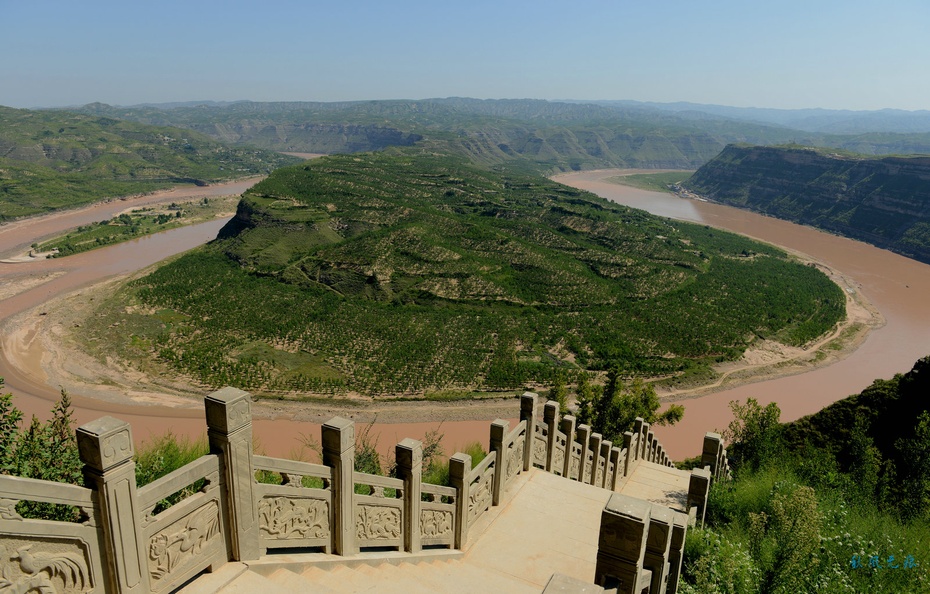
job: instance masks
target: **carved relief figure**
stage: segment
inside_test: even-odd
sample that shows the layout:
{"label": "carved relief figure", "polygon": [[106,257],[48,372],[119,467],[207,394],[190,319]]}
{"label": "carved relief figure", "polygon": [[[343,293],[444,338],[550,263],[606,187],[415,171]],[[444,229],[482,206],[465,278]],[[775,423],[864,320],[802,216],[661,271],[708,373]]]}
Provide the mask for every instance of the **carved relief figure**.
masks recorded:
{"label": "carved relief figure", "polygon": [[260,500],[259,507],[260,530],[265,537],[282,540],[289,539],[308,539],[325,538],[330,535],[329,520],[329,505],[327,501],[311,499],[293,499],[285,497],[270,497]]}
{"label": "carved relief figure", "polygon": [[[8,556],[9,552],[4,549],[2,558],[18,562],[22,575],[15,577],[12,565],[4,564],[3,575],[0,579],[0,593],[16,593],[39,592],[43,594],[52,594],[60,592],[85,592],[92,589],[88,568],[83,554],[78,552],[51,552],[31,551],[33,545],[29,544],[18,549],[14,555]],[[59,582],[62,589],[58,589]]]}
{"label": "carved relief figure", "polygon": [[[218,511],[217,503],[212,501],[188,516],[151,537],[149,548],[149,570],[153,580],[157,581],[168,575],[176,568],[199,554],[205,544],[215,537],[219,532]],[[180,524],[180,529],[173,529]]]}
{"label": "carved relief figure", "polygon": [[518,439],[510,449],[507,462],[507,478],[509,479],[516,475],[518,472],[522,471],[524,454],[524,440],[518,436]]}
{"label": "carved relief figure", "polygon": [[491,482],[493,474],[489,473],[485,475],[469,494],[469,500],[468,511],[469,520],[472,520],[489,506],[492,499],[491,486]]}
{"label": "carved relief figure", "polygon": [[433,510],[421,510],[420,527],[421,536],[424,538],[440,538],[446,536],[451,536],[452,530],[453,514],[447,511]]}
{"label": "carved relief figure", "polygon": [[389,540],[401,537],[401,512],[398,508],[360,505],[356,517],[356,535],[359,540]]}
{"label": "carved relief figure", "polygon": [[534,464],[545,466],[546,462],[547,448],[547,442],[537,436],[533,441],[533,458]]}

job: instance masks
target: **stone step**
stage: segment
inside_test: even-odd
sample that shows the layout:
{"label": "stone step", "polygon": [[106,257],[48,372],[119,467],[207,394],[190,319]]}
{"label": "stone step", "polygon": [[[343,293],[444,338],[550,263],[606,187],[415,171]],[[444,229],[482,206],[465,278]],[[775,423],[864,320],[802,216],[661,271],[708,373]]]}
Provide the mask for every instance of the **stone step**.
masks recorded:
{"label": "stone step", "polygon": [[279,584],[268,578],[259,575],[251,571],[247,571],[239,576],[229,584],[218,591],[218,594],[252,594],[258,592],[282,592],[283,590]]}
{"label": "stone step", "polygon": [[337,591],[310,580],[294,572],[287,569],[279,569],[269,576],[269,579],[280,585],[281,589],[276,590],[274,594],[278,592],[311,592],[321,594],[335,594]]}

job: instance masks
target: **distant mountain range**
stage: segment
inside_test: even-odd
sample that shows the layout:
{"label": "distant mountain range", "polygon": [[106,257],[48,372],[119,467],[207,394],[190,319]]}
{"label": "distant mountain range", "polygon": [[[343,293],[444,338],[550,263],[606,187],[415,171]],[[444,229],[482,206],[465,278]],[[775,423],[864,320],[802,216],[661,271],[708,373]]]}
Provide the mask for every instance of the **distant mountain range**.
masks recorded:
{"label": "distant mountain range", "polygon": [[888,109],[864,111],[817,109],[781,109],[727,106],[684,102],[664,103],[622,100],[624,101],[607,101],[581,102],[611,107],[649,109],[676,114],[680,117],[700,119],[709,115],[741,121],[775,125],[813,133],[834,134],[897,133],[905,134],[916,133],[930,133],[930,110],[911,111]]}

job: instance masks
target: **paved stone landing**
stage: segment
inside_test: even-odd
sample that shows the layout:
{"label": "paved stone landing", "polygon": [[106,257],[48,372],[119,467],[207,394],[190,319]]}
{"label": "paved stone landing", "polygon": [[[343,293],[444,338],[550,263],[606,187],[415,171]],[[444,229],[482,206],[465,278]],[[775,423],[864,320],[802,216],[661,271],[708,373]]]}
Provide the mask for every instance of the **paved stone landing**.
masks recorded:
{"label": "paved stone landing", "polygon": [[675,511],[687,513],[687,500],[689,487],[690,473],[650,462],[641,462],[618,491],[619,493],[670,508]]}

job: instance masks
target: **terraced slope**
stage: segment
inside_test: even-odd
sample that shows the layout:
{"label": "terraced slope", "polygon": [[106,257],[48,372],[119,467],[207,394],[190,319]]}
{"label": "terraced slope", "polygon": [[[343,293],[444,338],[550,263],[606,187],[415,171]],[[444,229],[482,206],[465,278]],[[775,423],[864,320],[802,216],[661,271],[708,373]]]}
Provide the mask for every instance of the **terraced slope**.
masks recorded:
{"label": "terraced slope", "polygon": [[307,391],[320,393],[415,394],[438,390],[495,390],[549,381],[561,374],[619,366],[629,375],[670,375],[705,372],[713,361],[736,358],[758,336],[802,344],[828,330],[843,314],[843,293],[815,268],[798,264],[776,249],[723,232],[655,217],[543,179],[479,169],[453,157],[392,152],[330,157],[278,170],[243,196],[236,216],[215,242],[140,279],[119,296],[117,305],[81,329],[94,342],[134,357],[152,356],[208,385],[235,385],[259,392]]}
{"label": "terraced slope", "polygon": [[930,263],[930,156],[870,158],[860,155],[841,155],[824,150],[799,147],[728,146],[719,156],[699,169],[682,186],[715,201],[745,208],[841,234]]}
{"label": "terraced slope", "polygon": [[279,166],[296,162],[298,159],[251,147],[228,147],[191,130],[147,125],[64,111],[36,111],[13,109],[0,106],[0,220],[35,214],[58,208],[73,206],[104,198],[139,193],[182,183],[202,184],[266,173]]}

